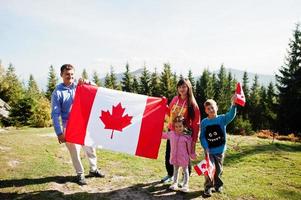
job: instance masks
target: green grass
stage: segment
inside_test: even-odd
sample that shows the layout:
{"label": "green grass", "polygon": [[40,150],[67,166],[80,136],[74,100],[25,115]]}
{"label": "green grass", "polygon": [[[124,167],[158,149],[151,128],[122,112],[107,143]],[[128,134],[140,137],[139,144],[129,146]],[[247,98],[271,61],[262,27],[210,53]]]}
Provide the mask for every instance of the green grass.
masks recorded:
{"label": "green grass", "polygon": [[[194,172],[190,179],[190,187],[191,191],[187,194],[173,192],[168,190],[169,185],[157,182],[166,174],[164,165],[165,141],[162,141],[159,158],[155,160],[147,159],[104,150],[98,150],[98,165],[108,175],[104,179],[88,178],[88,186],[79,186],[73,182],[74,172],[67,149],[64,144],[59,145],[52,128],[38,129],[26,128],[28,129],[0,131],[0,199],[129,199],[190,199],[202,197],[204,180]],[[265,140],[252,137],[228,136],[228,149],[225,157],[223,178],[225,186],[223,195],[214,193],[211,199],[301,199],[301,143],[294,143],[277,141],[272,144],[270,140]],[[203,153],[198,143],[197,151],[199,155],[197,161],[193,161],[193,165],[202,159]],[[88,166],[87,160],[83,158],[83,163],[87,172]]]}

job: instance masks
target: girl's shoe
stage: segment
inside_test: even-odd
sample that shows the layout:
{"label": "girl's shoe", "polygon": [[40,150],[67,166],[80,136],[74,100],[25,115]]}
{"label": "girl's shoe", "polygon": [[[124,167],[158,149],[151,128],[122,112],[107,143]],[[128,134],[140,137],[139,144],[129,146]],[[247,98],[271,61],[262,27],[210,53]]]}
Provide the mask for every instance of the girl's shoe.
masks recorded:
{"label": "girl's shoe", "polygon": [[204,191],[204,195],[208,197],[211,197],[212,195],[212,191],[210,187],[209,189],[205,189]]}
{"label": "girl's shoe", "polygon": [[189,192],[189,188],[188,185],[184,185],[180,190],[180,191],[185,193]]}
{"label": "girl's shoe", "polygon": [[221,193],[223,192],[223,187],[222,186],[220,187],[215,189],[216,192]]}
{"label": "girl's shoe", "polygon": [[161,180],[162,183],[168,183],[173,181],[173,176],[170,176],[168,175],[166,176],[162,179]]}
{"label": "girl's shoe", "polygon": [[178,184],[176,183],[174,183],[168,188],[175,191],[178,190]]}

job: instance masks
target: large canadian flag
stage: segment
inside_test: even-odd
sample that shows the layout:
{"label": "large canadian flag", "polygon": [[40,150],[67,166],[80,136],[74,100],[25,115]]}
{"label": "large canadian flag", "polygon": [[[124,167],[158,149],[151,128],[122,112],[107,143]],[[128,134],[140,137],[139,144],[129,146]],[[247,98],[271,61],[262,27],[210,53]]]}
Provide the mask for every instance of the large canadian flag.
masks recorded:
{"label": "large canadian flag", "polygon": [[160,145],[166,109],[167,100],[164,98],[151,97],[99,87],[84,84],[77,87],[73,104],[67,125],[66,132],[66,141],[69,142],[88,146],[99,147],[120,152],[125,152],[134,155],[155,159],[157,158]]}

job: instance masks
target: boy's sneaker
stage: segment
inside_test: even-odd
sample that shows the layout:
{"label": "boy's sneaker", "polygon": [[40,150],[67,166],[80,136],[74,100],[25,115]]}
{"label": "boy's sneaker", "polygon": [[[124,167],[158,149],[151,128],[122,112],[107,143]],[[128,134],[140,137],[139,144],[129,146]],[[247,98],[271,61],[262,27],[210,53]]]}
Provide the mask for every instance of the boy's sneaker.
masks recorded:
{"label": "boy's sneaker", "polygon": [[189,192],[189,188],[188,185],[183,185],[183,186],[180,190],[180,191],[185,193]]}
{"label": "boy's sneaker", "polygon": [[176,183],[174,183],[168,188],[175,191],[178,190],[178,184]]}
{"label": "boy's sneaker", "polygon": [[84,174],[78,174],[76,178],[76,182],[80,185],[87,185],[87,182],[86,182]]}
{"label": "boy's sneaker", "polygon": [[89,176],[98,177],[102,178],[105,177],[105,174],[103,173],[98,169],[94,170],[96,171],[91,171],[89,172]]}
{"label": "boy's sneaker", "polygon": [[216,192],[218,193],[222,193],[223,191],[223,187],[222,186],[220,187],[215,189]]}
{"label": "boy's sneaker", "polygon": [[162,179],[161,180],[162,183],[168,183],[173,181],[173,179],[174,181],[173,176],[170,176],[168,175],[166,176]]}
{"label": "boy's sneaker", "polygon": [[204,195],[210,197],[212,196],[212,191],[210,187],[209,189],[205,189],[204,191]]}

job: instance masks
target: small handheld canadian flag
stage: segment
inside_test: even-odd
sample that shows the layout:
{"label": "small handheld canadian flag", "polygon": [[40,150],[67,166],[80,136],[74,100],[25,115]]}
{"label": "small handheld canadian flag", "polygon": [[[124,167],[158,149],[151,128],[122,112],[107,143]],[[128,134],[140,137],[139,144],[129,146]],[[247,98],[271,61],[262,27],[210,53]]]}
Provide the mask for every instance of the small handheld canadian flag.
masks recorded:
{"label": "small handheld canadian flag", "polygon": [[244,106],[246,101],[245,97],[241,84],[238,82],[236,86],[236,89],[235,94],[236,98],[235,103],[241,106]]}
{"label": "small handheld canadian flag", "polygon": [[203,175],[208,176],[212,181],[215,173],[215,168],[214,164],[210,161],[208,152],[206,155],[206,158],[196,165],[194,167],[195,170],[199,176]]}

